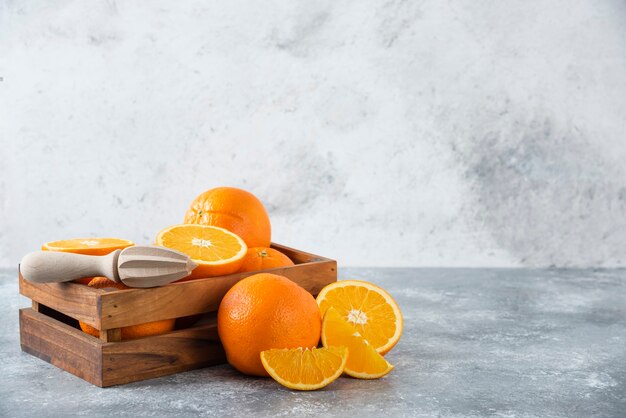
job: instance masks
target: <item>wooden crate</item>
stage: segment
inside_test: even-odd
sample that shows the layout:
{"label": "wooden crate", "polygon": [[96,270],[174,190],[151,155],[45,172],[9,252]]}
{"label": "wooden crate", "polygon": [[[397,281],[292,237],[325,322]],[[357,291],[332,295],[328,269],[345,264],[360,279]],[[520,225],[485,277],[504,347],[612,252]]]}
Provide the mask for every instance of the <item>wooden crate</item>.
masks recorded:
{"label": "wooden crate", "polygon": [[[247,272],[170,284],[156,288],[107,291],[73,283],[34,284],[19,277],[20,293],[32,300],[32,308],[20,309],[20,333],[22,350],[42,359],[100,387],[104,387],[148,379],[226,362],[218,336],[215,313],[223,296],[238,281],[257,272]],[[336,281],[337,274],[336,261],[279,245],[271,245],[290,257],[296,265],[263,271],[286,276],[315,296],[327,284]],[[131,340],[121,341],[121,327],[165,319],[185,317],[205,313],[200,321],[189,328],[177,330],[164,334]],[[101,330],[100,339],[84,333],[78,326],[79,320]]]}

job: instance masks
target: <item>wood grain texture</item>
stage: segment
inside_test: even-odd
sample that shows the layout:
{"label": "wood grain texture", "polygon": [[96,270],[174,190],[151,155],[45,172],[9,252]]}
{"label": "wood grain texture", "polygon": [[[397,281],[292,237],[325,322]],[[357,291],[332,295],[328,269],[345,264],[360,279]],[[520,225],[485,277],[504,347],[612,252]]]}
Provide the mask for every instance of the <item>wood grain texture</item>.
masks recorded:
{"label": "wood grain texture", "polygon": [[95,385],[103,387],[143,380],[222,363],[226,361],[224,352],[218,337],[215,318],[191,328],[160,335],[120,342],[104,342],[64,323],[34,311],[30,308],[20,309],[20,333],[22,350],[46,361]]}
{"label": "wood grain texture", "polygon": [[288,256],[295,264],[299,264],[306,263],[322,261],[333,261],[327,258],[305,252],[282,245],[274,243],[272,243],[270,248],[273,248]]}
{"label": "wood grain texture", "polygon": [[101,328],[98,302],[100,294],[105,293],[103,290],[91,288],[87,286],[75,283],[33,283],[26,280],[18,273],[20,294],[40,303],[99,329]]}
{"label": "wood grain texture", "polygon": [[65,282],[87,277],[103,276],[115,281],[119,281],[117,270],[117,260],[121,250],[116,250],[106,255],[98,256],[52,251],[38,251],[32,252],[23,257],[20,263],[20,273],[31,282],[39,283],[60,282]]}
{"label": "wood grain texture", "polygon": [[155,245],[153,246],[133,246],[123,249],[119,256],[117,268],[119,278],[126,286],[133,287],[145,288],[164,285],[188,276],[197,265],[184,253],[171,249]]}
{"label": "wood grain texture", "polygon": [[124,283],[126,286],[144,288],[164,285],[188,276],[197,265],[184,253],[171,249],[154,245],[155,246],[133,246],[120,250],[116,250],[106,255],[90,255],[51,251],[38,251],[32,252],[23,257],[20,264],[20,274],[30,282],[37,283],[67,282],[87,277],[103,276],[113,281]]}
{"label": "wood grain texture", "polygon": [[[145,289],[130,289],[111,292],[100,294],[101,312],[101,329],[115,328],[164,319],[175,318],[206,312],[216,311],[222,298],[231,287],[243,278],[259,273],[253,272],[237,273],[225,276],[193,280],[171,284],[157,288]],[[305,262],[291,266],[270,269],[261,271],[282,275],[292,280],[314,295],[318,293],[324,286],[337,280],[337,270],[336,261],[278,246],[287,254]]]}
{"label": "wood grain texture", "polygon": [[107,343],[102,346],[103,386],[108,386],[148,379],[194,369],[224,363],[226,358],[217,333],[217,325],[215,319],[207,323],[201,324],[189,329],[174,331],[166,334],[116,343]]}
{"label": "wood grain texture", "polygon": [[[132,289],[109,292],[74,283],[32,283],[26,280],[20,275],[20,293],[23,295],[101,330],[133,325],[164,319],[175,318],[217,310],[222,297],[239,280],[260,272],[256,271],[169,284],[161,287],[145,289]],[[282,251],[299,264],[262,271],[277,274],[284,275],[315,295],[326,285],[336,280],[337,270],[335,261],[278,245],[273,243],[273,247]]]}
{"label": "wood grain texture", "polygon": [[21,346],[22,350],[46,361],[83,379],[97,386],[102,386],[102,362],[101,349],[102,343],[97,339],[71,326],[35,311],[30,308],[23,308],[19,312]]}
{"label": "wood grain texture", "polygon": [[121,328],[113,328],[111,329],[101,330],[99,333],[99,338],[104,342],[119,342],[122,340],[121,335]]}

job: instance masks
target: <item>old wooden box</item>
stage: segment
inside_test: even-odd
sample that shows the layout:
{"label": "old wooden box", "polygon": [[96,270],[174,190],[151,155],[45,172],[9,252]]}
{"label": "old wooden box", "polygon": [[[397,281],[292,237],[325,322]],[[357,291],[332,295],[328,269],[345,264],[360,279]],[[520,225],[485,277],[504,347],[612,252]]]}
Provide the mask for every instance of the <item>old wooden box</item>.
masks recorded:
{"label": "old wooden box", "polygon": [[[53,364],[97,386],[104,387],[148,379],[225,362],[225,356],[218,338],[215,313],[224,294],[238,281],[257,272],[249,272],[169,284],[158,288],[108,291],[74,283],[34,284],[19,277],[20,293],[32,300],[32,308],[20,309],[20,333],[22,350]],[[287,276],[315,296],[326,285],[337,280],[336,261],[279,245],[271,245],[290,257],[296,265],[263,271]],[[188,328],[175,330],[165,334],[125,341],[120,341],[121,327],[171,318],[179,318],[204,313],[200,321]],[[79,320],[101,330],[99,339],[81,331],[77,324]]]}

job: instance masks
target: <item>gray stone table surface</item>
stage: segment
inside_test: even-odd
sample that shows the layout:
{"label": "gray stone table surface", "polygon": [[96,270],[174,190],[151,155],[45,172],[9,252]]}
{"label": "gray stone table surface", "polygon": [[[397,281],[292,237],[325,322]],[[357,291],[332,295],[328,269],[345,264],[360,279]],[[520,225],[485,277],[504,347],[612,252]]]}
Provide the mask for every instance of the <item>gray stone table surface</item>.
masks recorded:
{"label": "gray stone table surface", "polygon": [[18,295],[16,271],[0,270],[0,365],[0,416],[30,417],[51,416],[291,416],[450,416],[626,417],[626,270],[436,269],[340,269],[340,277],[367,280],[383,286],[396,298],[404,314],[405,326],[403,337],[386,358],[397,367],[386,378],[371,381],[342,378],[323,390],[314,392],[287,391],[272,380],[242,376],[226,365],[208,368],[123,386],[101,389],[19,350],[18,308],[28,306],[28,300]]}

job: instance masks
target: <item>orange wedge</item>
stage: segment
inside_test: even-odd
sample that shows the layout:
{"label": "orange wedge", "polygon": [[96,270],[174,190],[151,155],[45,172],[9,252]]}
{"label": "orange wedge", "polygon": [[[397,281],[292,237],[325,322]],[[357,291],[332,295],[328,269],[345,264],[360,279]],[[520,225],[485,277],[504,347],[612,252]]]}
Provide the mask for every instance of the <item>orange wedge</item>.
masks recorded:
{"label": "orange wedge", "polygon": [[348,358],[348,349],[344,347],[320,348],[272,349],[260,352],[261,360],[263,366],[272,378],[285,387],[298,390],[314,390],[322,388],[333,382],[342,374]]}
{"label": "orange wedge", "polygon": [[91,255],[106,255],[117,249],[122,249],[134,245],[134,242],[128,240],[115,238],[78,238],[74,239],[62,240],[49,242],[42,245],[42,250],[47,251],[53,251],[68,252]]}
{"label": "orange wedge", "polygon": [[239,236],[223,228],[205,225],[187,224],[170,226],[159,232],[156,238],[156,244],[183,252],[198,264],[189,277],[182,280],[206,277],[210,277],[230,274],[239,270],[248,247]]}
{"label": "orange wedge", "polygon": [[347,348],[349,353],[344,372],[353,377],[364,379],[374,379],[382,377],[389,373],[394,367],[365,340],[361,335],[351,324],[344,320],[337,310],[331,306],[326,312],[323,319],[321,339],[324,347],[342,346]]}
{"label": "orange wedge", "polygon": [[330,307],[335,308],[342,318],[348,321],[376,350],[383,355],[393,348],[400,338],[403,330],[403,317],[397,304],[389,294],[381,288],[368,282],[352,280],[346,280],[333,283],[323,288],[316,299],[323,316]]}

